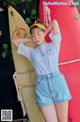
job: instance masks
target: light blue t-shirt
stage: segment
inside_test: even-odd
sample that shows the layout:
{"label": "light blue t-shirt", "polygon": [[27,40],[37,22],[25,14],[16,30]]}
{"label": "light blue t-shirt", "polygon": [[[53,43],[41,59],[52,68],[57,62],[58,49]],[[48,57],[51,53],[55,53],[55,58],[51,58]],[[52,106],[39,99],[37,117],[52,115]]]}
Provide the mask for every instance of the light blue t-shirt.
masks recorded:
{"label": "light blue t-shirt", "polygon": [[22,55],[28,58],[32,64],[34,68],[37,75],[43,75],[51,73],[57,70],[58,70],[58,60],[60,47],[61,35],[60,33],[59,33],[55,35],[54,35],[52,31],[49,35],[50,39],[51,37],[52,42],[44,44],[41,45],[35,48],[34,48],[27,46],[26,46],[21,42],[17,51],[17,53]]}

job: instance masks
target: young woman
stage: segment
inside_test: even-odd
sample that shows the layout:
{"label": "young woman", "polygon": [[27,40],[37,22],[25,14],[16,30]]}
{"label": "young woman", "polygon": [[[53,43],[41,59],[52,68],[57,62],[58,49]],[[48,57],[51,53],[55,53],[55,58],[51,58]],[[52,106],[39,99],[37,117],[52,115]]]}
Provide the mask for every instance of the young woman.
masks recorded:
{"label": "young woman", "polygon": [[[68,102],[71,98],[71,96],[67,85],[65,79],[61,73],[60,73],[58,65],[58,60],[60,47],[61,37],[59,26],[57,21],[55,20],[53,20],[47,28],[46,28],[44,24],[39,21],[35,21],[35,22],[30,28],[31,38],[27,38],[13,39],[13,43],[18,47],[18,49],[17,53],[22,55],[28,58],[32,64],[34,68],[37,75],[36,88],[36,104],[41,107],[40,108],[43,114],[45,121],[46,122],[68,122]],[[22,43],[27,41],[32,41],[36,44],[36,48],[29,47],[24,45],[24,44]],[[49,37],[51,38],[52,42],[48,43],[47,42],[45,39],[45,37],[48,33],[49,32],[50,32]]]}

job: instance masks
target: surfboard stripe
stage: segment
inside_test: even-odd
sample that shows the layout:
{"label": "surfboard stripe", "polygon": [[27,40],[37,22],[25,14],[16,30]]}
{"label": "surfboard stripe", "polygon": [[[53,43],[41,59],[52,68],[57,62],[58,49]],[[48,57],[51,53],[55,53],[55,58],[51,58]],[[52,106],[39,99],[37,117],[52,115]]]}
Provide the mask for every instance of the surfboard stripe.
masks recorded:
{"label": "surfboard stripe", "polygon": [[60,65],[64,65],[73,63],[80,62],[80,59],[74,59],[76,60],[71,60],[66,62],[62,62],[58,64]]}

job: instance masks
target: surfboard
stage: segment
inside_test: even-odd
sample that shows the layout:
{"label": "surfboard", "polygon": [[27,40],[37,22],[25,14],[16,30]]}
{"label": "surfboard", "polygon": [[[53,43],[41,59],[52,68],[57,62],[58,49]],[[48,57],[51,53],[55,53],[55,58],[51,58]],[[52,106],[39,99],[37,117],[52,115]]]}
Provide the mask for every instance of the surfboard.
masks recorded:
{"label": "surfboard", "polygon": [[[16,73],[14,73],[14,77],[13,75],[15,82],[16,88],[18,96],[18,100],[22,101],[21,103],[24,114],[22,115],[28,114],[29,120],[31,122],[44,122],[44,121],[43,117],[39,108],[36,104],[35,86],[36,82],[35,83],[36,79],[36,75],[34,70],[31,64],[28,59],[27,59],[24,57],[17,54],[17,49],[13,43],[12,45],[12,42],[11,43],[12,51],[14,63]],[[27,24],[25,22],[21,16],[13,7],[9,6],[8,8],[9,24],[10,36],[11,40],[14,38],[29,37],[30,37],[29,28]],[[35,46],[34,43],[30,42],[28,43],[26,43],[26,45],[34,47]]]}
{"label": "surfboard", "polygon": [[[47,26],[52,20],[56,19],[58,22],[60,27],[62,38],[61,46],[60,50],[59,61],[59,66],[60,70],[64,75],[65,77],[72,96],[72,98],[69,102],[69,110],[68,121],[71,122],[80,122],[80,20],[79,20],[75,17],[79,14],[77,9],[75,5],[71,3],[74,1],[68,0],[49,0],[40,0],[39,13],[40,18]],[[50,41],[48,37],[45,38],[49,41]]]}

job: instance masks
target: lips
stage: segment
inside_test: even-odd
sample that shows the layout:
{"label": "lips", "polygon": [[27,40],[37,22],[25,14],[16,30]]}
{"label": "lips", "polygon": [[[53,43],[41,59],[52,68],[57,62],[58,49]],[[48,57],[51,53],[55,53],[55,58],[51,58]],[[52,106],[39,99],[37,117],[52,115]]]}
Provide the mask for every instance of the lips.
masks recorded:
{"label": "lips", "polygon": [[39,40],[36,40],[36,42],[39,42]]}

